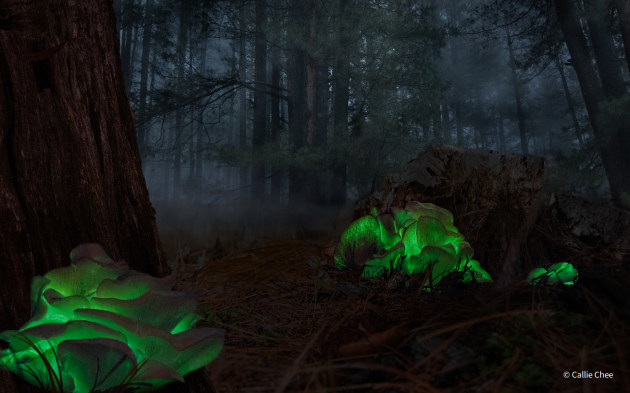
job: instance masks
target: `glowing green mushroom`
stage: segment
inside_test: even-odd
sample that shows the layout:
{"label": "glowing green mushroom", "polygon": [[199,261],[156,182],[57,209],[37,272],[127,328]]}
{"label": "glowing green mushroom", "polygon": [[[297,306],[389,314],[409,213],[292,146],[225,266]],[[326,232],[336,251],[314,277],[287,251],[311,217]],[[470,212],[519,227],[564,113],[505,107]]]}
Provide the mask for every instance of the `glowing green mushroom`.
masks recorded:
{"label": "glowing green mushroom", "polygon": [[342,267],[354,267],[357,261],[363,260],[366,256],[374,254],[371,250],[376,248],[383,244],[380,235],[380,226],[376,218],[369,215],[361,218],[353,222],[346,230],[343,234],[335,258],[338,265]]}
{"label": "glowing green mushroom", "polygon": [[492,281],[490,275],[473,258],[473,251],[469,244],[453,224],[453,216],[449,211],[432,204],[414,202],[409,204],[403,209],[392,209],[391,214],[380,215],[373,209],[370,215],[365,216],[352,223],[342,235],[335,256],[337,267],[362,267],[362,275],[366,277],[375,277],[393,269],[398,270],[406,274],[417,274],[423,272],[432,265],[432,282],[436,283],[444,276],[456,270],[464,272],[463,281],[476,281],[488,282]]}
{"label": "glowing green mushroom", "polygon": [[529,272],[527,280],[532,285],[546,284],[549,285],[561,284],[566,285],[573,285],[578,278],[578,271],[569,262],[560,262],[550,266],[548,269],[542,268],[536,268]]}
{"label": "glowing green mushroom", "polygon": [[196,302],[194,295],[171,290],[174,285],[174,277],[157,278],[131,270],[123,262],[114,262],[98,244],[84,244],[72,250],[70,266],[53,270],[33,279],[31,291],[32,318],[20,330],[0,332],[0,338],[9,344],[7,349],[0,352],[0,365],[31,383],[56,393],[92,393],[128,389],[136,392],[149,391],[174,381],[183,381],[184,375],[207,364],[217,357],[223,345],[223,330],[209,328],[192,328],[199,317],[195,314]]}

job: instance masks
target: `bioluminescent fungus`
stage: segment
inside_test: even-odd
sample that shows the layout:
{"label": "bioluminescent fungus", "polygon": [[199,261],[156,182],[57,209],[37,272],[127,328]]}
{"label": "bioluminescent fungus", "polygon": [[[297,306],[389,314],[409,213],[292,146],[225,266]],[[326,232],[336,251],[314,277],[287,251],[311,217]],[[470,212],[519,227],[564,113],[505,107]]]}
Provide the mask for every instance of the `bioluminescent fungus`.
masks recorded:
{"label": "bioluminescent fungus", "polygon": [[407,274],[423,273],[430,265],[432,282],[436,283],[444,276],[456,270],[464,273],[463,281],[491,282],[492,278],[473,257],[473,249],[454,225],[452,214],[447,210],[429,203],[409,203],[404,209],[392,209],[392,213],[379,215],[374,208],[370,214],[353,222],[342,235],[334,259],[339,268],[361,268],[363,277],[375,277],[395,269]]}
{"label": "bioluminescent fungus", "polygon": [[129,269],[124,262],[116,262],[109,258],[101,246],[94,244],[82,244],[70,253],[71,265],[51,271],[33,279],[31,290],[31,319],[21,328],[0,333],[0,339],[9,343],[8,348],[0,352],[0,365],[31,383],[55,393],[138,392],[149,391],[174,381],[183,381],[184,375],[205,365],[217,357],[223,345],[224,331],[212,328],[192,328],[199,317],[195,314],[196,300],[194,294],[173,291],[174,277],[157,278]]}
{"label": "bioluminescent fungus", "polygon": [[560,262],[550,266],[548,269],[542,268],[536,268],[529,272],[527,280],[532,285],[538,285],[542,284],[553,285],[559,284],[568,285],[572,285],[578,280],[578,271],[569,262]]}

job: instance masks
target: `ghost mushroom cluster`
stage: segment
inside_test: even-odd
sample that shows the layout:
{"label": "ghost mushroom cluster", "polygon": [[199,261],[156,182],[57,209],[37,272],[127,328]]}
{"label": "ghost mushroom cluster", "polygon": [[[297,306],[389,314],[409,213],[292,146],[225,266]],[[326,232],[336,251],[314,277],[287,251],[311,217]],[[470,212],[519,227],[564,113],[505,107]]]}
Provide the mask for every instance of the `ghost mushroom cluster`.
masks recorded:
{"label": "ghost mushroom cluster", "polygon": [[423,273],[430,265],[432,282],[436,283],[447,274],[457,270],[464,274],[463,281],[491,282],[492,278],[473,257],[473,249],[454,225],[452,212],[430,203],[413,202],[408,204],[404,209],[394,208],[388,214],[379,214],[374,208],[371,213],[353,222],[342,235],[335,256],[336,265],[341,268],[360,268],[364,277],[376,277],[393,270],[408,274]]}
{"label": "ghost mushroom cluster", "polygon": [[199,318],[195,313],[196,299],[193,294],[173,291],[174,277],[157,278],[132,270],[123,262],[114,262],[98,244],[82,244],[71,252],[71,265],[50,271],[33,279],[31,291],[31,318],[21,329],[2,332],[0,338],[9,343],[8,348],[0,352],[0,366],[20,376],[32,384],[59,393],[91,393],[121,390],[149,391],[174,381],[183,381],[184,375],[207,364],[217,357],[223,345],[224,331],[212,328],[192,328]]}

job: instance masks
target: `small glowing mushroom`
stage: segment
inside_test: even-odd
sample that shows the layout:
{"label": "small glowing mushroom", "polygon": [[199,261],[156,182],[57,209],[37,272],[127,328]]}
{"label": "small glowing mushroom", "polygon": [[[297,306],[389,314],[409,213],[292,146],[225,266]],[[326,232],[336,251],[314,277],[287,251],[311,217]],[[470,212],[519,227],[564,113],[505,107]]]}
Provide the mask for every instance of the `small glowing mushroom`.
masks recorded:
{"label": "small glowing mushroom", "polygon": [[547,269],[539,267],[532,270],[528,275],[527,280],[532,285],[538,285],[542,284],[553,285],[557,284],[572,285],[578,280],[578,271],[573,266],[573,265],[567,262],[560,262],[552,265]]}

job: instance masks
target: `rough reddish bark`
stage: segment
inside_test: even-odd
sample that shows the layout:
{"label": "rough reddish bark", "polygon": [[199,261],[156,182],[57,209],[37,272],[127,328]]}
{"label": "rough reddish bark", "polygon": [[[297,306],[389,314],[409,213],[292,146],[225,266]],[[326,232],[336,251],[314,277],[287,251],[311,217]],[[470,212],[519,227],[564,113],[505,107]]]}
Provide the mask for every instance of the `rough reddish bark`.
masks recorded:
{"label": "rough reddish bark", "polygon": [[[10,0],[1,0],[0,5],[0,225],[0,331],[20,327],[29,317],[29,288],[32,277],[69,263],[68,254],[73,247],[84,242],[100,242],[114,259],[126,259],[132,268],[156,275],[165,275],[168,270],[159,241],[154,216],[143,177],[136,139],[133,113],[130,109],[121,68],[112,2],[104,0],[93,1],[41,0],[27,2]],[[28,392],[36,390],[0,371],[0,392]]]}

